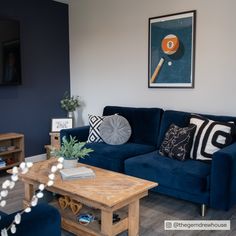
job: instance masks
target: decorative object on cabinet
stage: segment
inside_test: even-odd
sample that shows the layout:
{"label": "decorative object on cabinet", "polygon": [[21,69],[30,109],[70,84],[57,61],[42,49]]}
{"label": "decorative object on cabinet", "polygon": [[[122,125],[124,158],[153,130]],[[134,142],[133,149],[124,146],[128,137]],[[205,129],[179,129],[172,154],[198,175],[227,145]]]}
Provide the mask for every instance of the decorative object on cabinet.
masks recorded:
{"label": "decorative object on cabinet", "polygon": [[65,129],[72,128],[73,126],[73,118],[53,118],[52,120],[51,131],[54,132],[60,132],[61,129]]}

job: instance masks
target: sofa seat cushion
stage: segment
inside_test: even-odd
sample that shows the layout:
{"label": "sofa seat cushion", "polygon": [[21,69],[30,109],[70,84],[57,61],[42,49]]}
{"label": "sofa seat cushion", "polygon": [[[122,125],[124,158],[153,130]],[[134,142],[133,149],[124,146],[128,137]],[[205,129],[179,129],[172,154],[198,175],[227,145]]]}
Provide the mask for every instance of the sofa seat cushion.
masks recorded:
{"label": "sofa seat cushion", "polygon": [[94,150],[89,156],[83,159],[80,159],[80,162],[83,163],[94,166],[114,171],[120,172],[124,172],[124,161],[128,158],[142,154],[148,153],[154,151],[156,147],[149,145],[131,143],[127,143],[120,145],[109,145],[105,143],[89,143],[85,146]]}
{"label": "sofa seat cushion", "polygon": [[210,168],[210,164],[188,159],[184,161],[180,161],[161,156],[157,151],[131,158],[125,161],[125,173],[130,175],[157,182],[162,186],[171,188],[185,192],[193,193],[194,194],[198,194],[202,192],[207,191],[209,182]]}

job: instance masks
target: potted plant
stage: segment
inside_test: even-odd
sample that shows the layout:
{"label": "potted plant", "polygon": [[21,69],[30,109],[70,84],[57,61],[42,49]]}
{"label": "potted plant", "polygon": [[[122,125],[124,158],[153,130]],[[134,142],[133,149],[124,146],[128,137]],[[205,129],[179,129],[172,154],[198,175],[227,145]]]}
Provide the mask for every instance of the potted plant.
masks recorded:
{"label": "potted plant", "polygon": [[63,164],[64,168],[72,168],[77,166],[77,161],[78,163],[79,158],[84,158],[88,156],[90,152],[92,152],[94,151],[90,148],[86,148],[84,147],[86,143],[87,142],[78,142],[75,137],[70,136],[69,140],[67,140],[65,136],[62,139],[62,144],[59,150],[54,150],[53,153],[55,156],[64,158],[64,160]]}
{"label": "potted plant", "polygon": [[68,91],[66,91],[64,95],[62,100],[60,101],[61,105],[61,108],[67,111],[68,113],[68,117],[73,117],[73,113],[76,109],[76,108],[80,106],[80,103],[79,96],[70,96],[70,95]]}

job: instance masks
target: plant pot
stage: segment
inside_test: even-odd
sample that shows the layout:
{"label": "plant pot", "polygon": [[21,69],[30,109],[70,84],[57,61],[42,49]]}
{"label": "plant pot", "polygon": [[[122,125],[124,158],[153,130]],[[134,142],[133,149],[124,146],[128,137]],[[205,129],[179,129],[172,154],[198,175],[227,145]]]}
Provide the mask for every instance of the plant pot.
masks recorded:
{"label": "plant pot", "polygon": [[74,113],[75,112],[71,111],[67,113],[67,117],[70,118],[72,118],[72,129],[74,126],[74,119],[75,121]]}
{"label": "plant pot", "polygon": [[74,112],[72,111],[68,111],[67,116],[69,118],[73,118],[74,116]]}
{"label": "plant pot", "polygon": [[71,160],[67,159],[64,159],[63,163],[63,167],[64,169],[73,168],[77,167],[78,161],[77,159],[69,159]]}

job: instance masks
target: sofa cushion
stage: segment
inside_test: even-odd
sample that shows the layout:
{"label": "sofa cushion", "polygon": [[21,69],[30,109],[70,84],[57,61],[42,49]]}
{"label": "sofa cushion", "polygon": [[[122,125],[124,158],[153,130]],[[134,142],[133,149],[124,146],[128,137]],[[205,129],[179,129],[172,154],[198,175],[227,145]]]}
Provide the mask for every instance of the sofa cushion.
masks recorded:
{"label": "sofa cushion", "polygon": [[207,160],[211,160],[214,153],[219,150],[231,144],[231,143],[233,139],[233,134],[235,131],[235,124],[232,122],[223,122],[215,121],[208,119],[205,117],[193,114],[191,116],[190,123],[196,125],[197,129],[194,136],[194,139],[192,148],[190,158],[203,161]]}
{"label": "sofa cushion", "polygon": [[86,147],[91,148],[95,151],[91,153],[90,154],[87,158],[78,160],[82,163],[88,164],[94,166],[106,169],[119,172],[124,172],[124,160],[131,157],[146,153],[151,152],[156,149],[154,148],[156,147],[149,145],[138,144],[132,143],[128,143],[121,145],[109,145],[105,143],[88,143],[87,142]]}
{"label": "sofa cushion", "polygon": [[131,128],[127,119],[119,115],[116,114],[112,116],[108,116],[104,118],[100,126],[100,135],[104,142],[111,145],[120,145],[126,143],[129,139],[131,135]]}
{"label": "sofa cushion", "polygon": [[162,116],[161,123],[160,131],[158,139],[158,148],[159,148],[165,136],[165,134],[169,128],[172,123],[180,127],[184,127],[188,126],[190,118],[190,113],[184,112],[167,110],[167,111],[164,112]]}
{"label": "sofa cushion", "polygon": [[210,164],[188,159],[184,161],[180,162],[180,161],[168,158],[164,158],[155,151],[147,154],[131,158],[125,161],[125,173],[134,176],[150,180],[158,183],[162,186],[175,189],[184,192],[190,192],[188,193],[198,194],[202,192],[207,191],[209,179],[208,181],[208,177],[210,174]]}
{"label": "sofa cushion", "polygon": [[177,159],[182,161],[186,159],[189,156],[192,145],[192,142],[195,130],[196,130],[196,126],[194,125],[190,125],[187,127],[179,127],[174,124],[171,124],[168,130],[165,135],[165,137],[160,147],[159,153],[163,156],[167,156],[171,158]]}
{"label": "sofa cushion", "polygon": [[90,128],[89,133],[88,139],[87,142],[90,143],[99,142],[103,142],[102,138],[101,137],[99,129],[102,122],[104,118],[103,116],[92,115],[88,115]]}
{"label": "sofa cushion", "polygon": [[110,106],[106,106],[104,109],[103,114],[104,116],[116,114],[120,115],[126,118],[131,126],[132,132],[129,142],[134,143],[152,145],[157,145],[157,142],[159,131],[161,116],[163,112],[163,110],[159,108],[134,108],[126,107]]}

